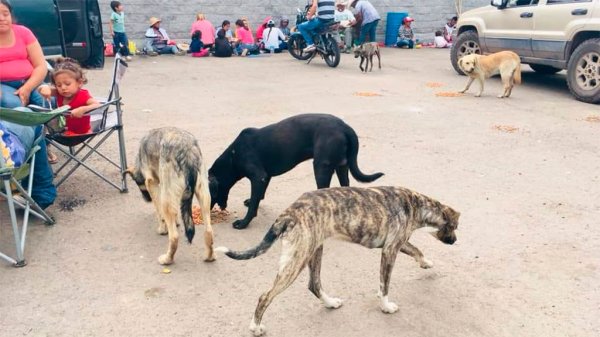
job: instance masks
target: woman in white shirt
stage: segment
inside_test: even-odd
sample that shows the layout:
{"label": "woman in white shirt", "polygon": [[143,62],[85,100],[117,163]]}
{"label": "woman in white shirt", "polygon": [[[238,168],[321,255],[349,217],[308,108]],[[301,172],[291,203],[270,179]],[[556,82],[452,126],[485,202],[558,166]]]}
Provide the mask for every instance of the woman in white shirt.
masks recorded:
{"label": "woman in white shirt", "polygon": [[279,53],[282,51],[281,44],[285,39],[285,35],[283,33],[279,28],[275,27],[275,24],[273,20],[269,20],[266,27],[263,31],[262,39],[264,44],[264,49],[269,52],[272,51],[275,53]]}

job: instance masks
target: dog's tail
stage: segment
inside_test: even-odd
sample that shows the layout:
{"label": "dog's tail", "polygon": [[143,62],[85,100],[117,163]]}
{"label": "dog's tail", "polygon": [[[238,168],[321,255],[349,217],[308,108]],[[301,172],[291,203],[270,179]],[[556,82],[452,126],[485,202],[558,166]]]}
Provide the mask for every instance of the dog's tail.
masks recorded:
{"label": "dog's tail", "polygon": [[217,247],[215,250],[219,252],[222,252],[229,257],[233,259],[240,260],[245,260],[254,258],[266,252],[281,235],[283,233],[287,230],[288,226],[292,223],[292,220],[288,218],[284,218],[282,219],[278,218],[266,234],[261,242],[255,247],[251,249],[244,251],[232,251],[228,248],[224,247]]}
{"label": "dog's tail", "polygon": [[198,172],[197,168],[193,165],[186,165],[188,166],[185,171],[185,187],[180,205],[181,216],[184,224],[185,232],[187,238],[189,243],[192,243],[192,240],[195,234],[195,227],[192,218],[192,206],[194,194],[198,177]]}
{"label": "dog's tail", "polygon": [[513,79],[515,84],[521,84],[521,64],[519,63],[515,69],[513,75]]}
{"label": "dog's tail", "polygon": [[384,174],[380,172],[368,175],[361,172],[359,168],[358,169],[357,159],[359,147],[358,137],[357,136],[353,129],[347,126],[346,131],[346,136],[348,143],[347,158],[349,169],[353,177],[357,180],[361,182],[370,182],[374,181],[384,175]]}

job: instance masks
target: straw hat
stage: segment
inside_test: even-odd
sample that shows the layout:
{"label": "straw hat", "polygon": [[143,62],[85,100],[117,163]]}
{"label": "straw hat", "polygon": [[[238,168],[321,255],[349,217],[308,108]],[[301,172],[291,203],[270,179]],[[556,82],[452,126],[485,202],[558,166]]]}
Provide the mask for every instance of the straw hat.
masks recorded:
{"label": "straw hat", "polygon": [[150,26],[151,27],[155,25],[157,23],[161,22],[161,19],[155,17],[151,17],[149,20]]}
{"label": "straw hat", "polygon": [[336,0],[335,4],[336,6],[341,5],[348,6],[348,1],[344,0]]}

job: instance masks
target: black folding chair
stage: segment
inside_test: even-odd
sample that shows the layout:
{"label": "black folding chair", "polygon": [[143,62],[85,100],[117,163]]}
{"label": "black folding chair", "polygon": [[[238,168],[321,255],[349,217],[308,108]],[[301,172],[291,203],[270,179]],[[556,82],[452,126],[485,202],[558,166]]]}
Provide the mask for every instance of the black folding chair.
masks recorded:
{"label": "black folding chair", "polygon": [[[47,142],[51,144],[59,151],[65,155],[67,160],[56,169],[55,174],[58,179],[55,184],[59,186],[69,178],[79,167],[83,167],[123,193],[128,191],[124,173],[127,168],[127,164],[122,116],[122,104],[119,89],[119,84],[127,68],[127,64],[118,53],[114,62],[112,81],[107,99],[98,99],[102,105],[98,108],[88,113],[91,118],[91,132],[86,134],[74,135],[48,127]],[[119,173],[118,180],[110,179],[86,162],[94,154],[104,159],[118,169]],[[99,151],[100,146],[116,132],[118,136],[119,157],[116,161]]]}

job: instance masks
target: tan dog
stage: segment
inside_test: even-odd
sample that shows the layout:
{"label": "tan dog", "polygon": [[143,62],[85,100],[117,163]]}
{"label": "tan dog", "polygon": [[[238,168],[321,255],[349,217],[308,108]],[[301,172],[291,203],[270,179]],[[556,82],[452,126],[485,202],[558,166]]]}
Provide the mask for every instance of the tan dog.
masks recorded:
{"label": "tan dog", "polygon": [[[371,64],[370,71],[372,71],[373,65],[373,55],[377,56],[379,69],[381,69],[381,65],[380,50],[379,46],[377,42],[367,42],[357,46],[355,46],[353,50],[355,58],[361,57],[361,61],[359,65],[359,68],[366,73],[369,67],[369,61]],[[366,59],[366,64],[364,70],[362,65]]]}
{"label": "tan dog", "polygon": [[173,263],[178,244],[178,236],[177,219],[181,216],[185,229],[186,238],[191,243],[195,233],[195,229],[192,219],[192,206],[194,195],[198,199],[205,224],[205,231],[204,236],[206,255],[205,262],[214,261],[215,257],[213,249],[213,231],[210,219],[210,209],[211,201],[206,167],[199,147],[195,138],[187,132],[176,128],[161,128],[152,130],[142,138],[135,166],[126,171],[138,185],[145,200],[154,204],[159,220],[157,232],[162,235],[168,234],[169,240],[167,253],[162,255],[158,259],[159,263],[165,265]]}
{"label": "tan dog", "polygon": [[509,51],[504,51],[487,55],[472,54],[464,56],[458,60],[458,65],[464,73],[470,77],[466,87],[459,93],[463,93],[468,90],[475,79],[479,80],[480,90],[475,96],[480,97],[484,88],[484,80],[495,75],[500,74],[504,89],[503,93],[497,97],[499,98],[510,97],[513,86],[521,83],[521,73],[520,58],[516,53]]}
{"label": "tan dog", "polygon": [[231,258],[240,260],[254,258],[266,252],[277,238],[281,237],[282,247],[278,274],[271,289],[263,294],[259,299],[250,328],[257,337],[266,331],[261,322],[263,314],[274,298],[292,284],[304,268],[308,265],[310,270],[309,290],[322,301],[326,308],[336,309],[342,305],[342,300],[327,295],[321,288],[320,274],[323,243],[329,236],[360,244],[369,248],[382,248],[380,272],[380,288],[379,293],[381,310],[386,313],[395,313],[399,307],[387,299],[391,274],[398,251],[412,256],[425,268],[432,267],[431,263],[425,259],[419,249],[408,242],[413,230],[427,226],[437,229],[435,237],[447,244],[453,244],[456,240],[455,232],[460,214],[449,207],[421,194],[400,187],[383,187],[365,188],[343,187],[318,190],[304,194],[281,214],[269,230],[259,245],[247,251],[236,252],[224,247],[216,248]]}

